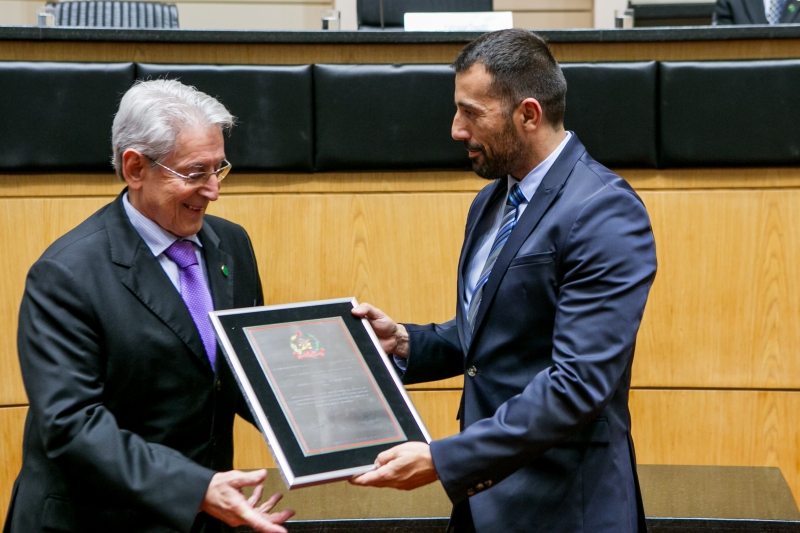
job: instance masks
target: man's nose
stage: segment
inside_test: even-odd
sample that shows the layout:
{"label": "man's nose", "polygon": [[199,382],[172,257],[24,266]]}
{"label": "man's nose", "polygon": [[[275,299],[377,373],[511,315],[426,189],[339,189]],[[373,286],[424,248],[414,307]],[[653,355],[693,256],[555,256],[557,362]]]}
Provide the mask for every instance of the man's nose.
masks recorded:
{"label": "man's nose", "polygon": [[199,192],[203,196],[207,198],[211,201],[215,201],[219,198],[220,182],[216,174],[214,174],[208,178],[206,182],[202,185]]}
{"label": "man's nose", "polygon": [[460,116],[459,112],[456,112],[453,121],[451,128],[451,135],[454,140],[458,140],[463,141],[469,139],[471,135],[465,126],[464,121]]}

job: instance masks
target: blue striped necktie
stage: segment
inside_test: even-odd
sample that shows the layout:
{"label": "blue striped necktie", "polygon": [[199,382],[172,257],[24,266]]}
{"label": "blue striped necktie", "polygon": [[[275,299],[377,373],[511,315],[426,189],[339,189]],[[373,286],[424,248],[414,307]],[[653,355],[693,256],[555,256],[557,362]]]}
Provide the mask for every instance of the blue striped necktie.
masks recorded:
{"label": "blue striped necktie", "polygon": [[471,332],[474,328],[474,321],[482,298],[484,286],[488,280],[492,269],[504,245],[508,239],[516,223],[517,215],[517,210],[520,204],[528,202],[517,183],[512,188],[508,195],[504,210],[503,217],[496,237],[493,243],[488,257],[478,280],[469,305],[467,316]]}

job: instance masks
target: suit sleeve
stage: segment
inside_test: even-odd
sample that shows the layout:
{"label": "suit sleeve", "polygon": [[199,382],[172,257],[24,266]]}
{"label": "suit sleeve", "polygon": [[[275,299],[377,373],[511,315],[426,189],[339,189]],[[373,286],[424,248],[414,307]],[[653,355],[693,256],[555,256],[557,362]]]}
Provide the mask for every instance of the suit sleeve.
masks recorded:
{"label": "suit sleeve", "polygon": [[655,246],[647,213],[638,198],[630,192],[614,190],[609,194],[599,195],[588,203],[573,223],[561,253],[561,271],[553,335],[552,365],[535,375],[522,392],[503,403],[492,417],[478,421],[454,437],[432,442],[431,449],[437,472],[450,498],[456,503],[467,497],[467,490],[483,480],[491,479],[495,484],[577,432],[600,414],[611,399],[631,364],[636,336],[656,269]]}
{"label": "suit sleeve", "polygon": [[409,335],[409,353],[408,363],[402,380],[406,384],[410,384],[449,378],[463,373],[463,365],[464,355],[460,347],[457,328],[455,319],[442,324],[414,325],[406,325]]}
{"label": "suit sleeve", "polygon": [[23,379],[30,404],[30,416],[37,421],[33,426],[47,456],[72,479],[91,480],[91,486],[104,498],[112,498],[138,508],[177,531],[189,531],[214,472],[197,464],[176,451],[162,445],[147,442],[137,435],[119,427],[114,416],[104,405],[104,355],[100,347],[103,333],[93,308],[90,304],[80,277],[57,261],[47,259],[36,262],[29,272],[19,317],[18,348]]}

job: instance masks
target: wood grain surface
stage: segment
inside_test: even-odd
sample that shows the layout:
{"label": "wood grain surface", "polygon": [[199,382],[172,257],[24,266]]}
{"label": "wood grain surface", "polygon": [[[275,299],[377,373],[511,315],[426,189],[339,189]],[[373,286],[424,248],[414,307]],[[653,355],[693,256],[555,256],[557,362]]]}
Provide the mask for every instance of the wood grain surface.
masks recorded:
{"label": "wood grain surface", "polygon": [[22,463],[22,447],[25,417],[27,413],[27,407],[2,407],[0,411],[0,524],[4,522],[14,483]]}
{"label": "wood grain surface", "polygon": [[800,425],[797,420],[800,409],[800,394],[792,392],[737,390],[631,390],[630,402],[633,434],[638,463],[645,464],[707,465],[728,466],[776,466],[780,468],[792,491],[796,501],[800,501]]}
{"label": "wood grain surface", "polygon": [[[138,62],[200,64],[307,64],[313,63],[356,64],[399,64],[451,63],[464,45],[459,43],[381,44],[286,44],[164,43],[52,41],[9,41],[0,46],[0,61],[53,61]],[[655,60],[666,61],[759,59],[797,58],[800,54],[800,39],[767,39],[763,40],[733,40],[711,41],[552,43],[551,47],[557,60],[561,62],[631,61]]]}
{"label": "wood grain surface", "polygon": [[796,349],[800,342],[800,230],[800,190],[694,191],[643,192],[642,196],[651,216],[657,247],[659,268],[638,340],[633,385],[643,387],[675,387],[800,389],[800,361]]}

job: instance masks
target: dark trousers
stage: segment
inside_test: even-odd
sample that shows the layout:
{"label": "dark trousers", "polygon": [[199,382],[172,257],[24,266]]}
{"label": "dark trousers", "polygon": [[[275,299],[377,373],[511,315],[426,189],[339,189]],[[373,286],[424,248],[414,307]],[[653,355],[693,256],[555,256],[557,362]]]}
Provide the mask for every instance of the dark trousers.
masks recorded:
{"label": "dark trousers", "polygon": [[476,533],[468,499],[467,499],[454,506],[451,517],[450,523],[448,529],[448,533]]}

